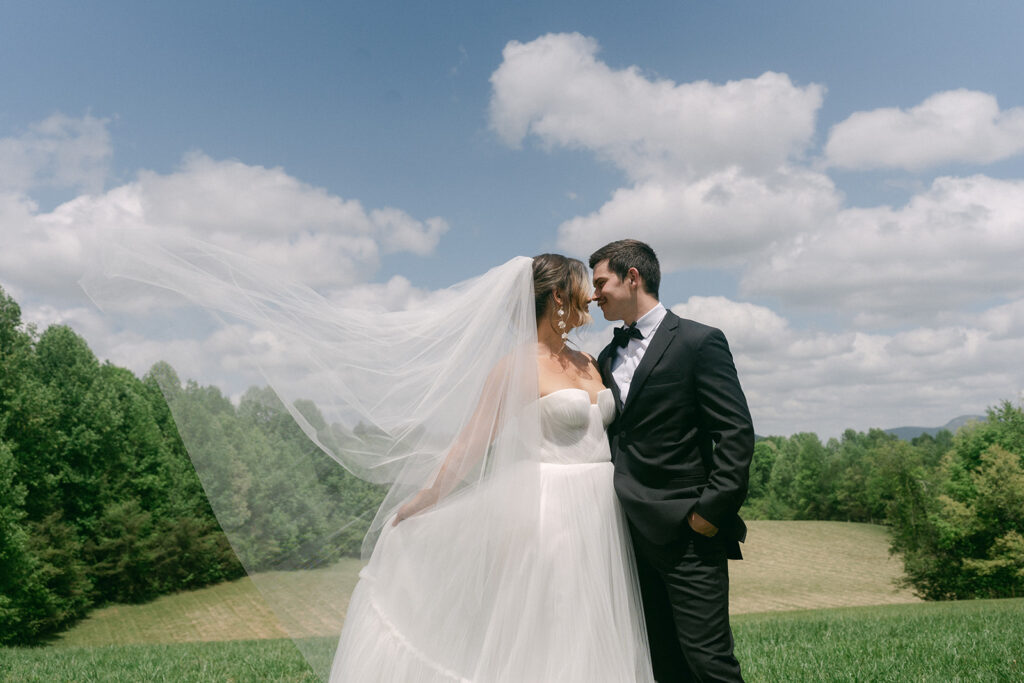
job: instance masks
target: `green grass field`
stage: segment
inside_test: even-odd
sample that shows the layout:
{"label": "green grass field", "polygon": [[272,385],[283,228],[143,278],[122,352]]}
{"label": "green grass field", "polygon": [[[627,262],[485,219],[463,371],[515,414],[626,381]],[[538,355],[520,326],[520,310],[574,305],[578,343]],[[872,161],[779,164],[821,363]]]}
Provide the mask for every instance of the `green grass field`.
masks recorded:
{"label": "green grass field", "polygon": [[[264,575],[255,582],[248,578],[182,594],[162,597],[144,605],[115,605],[95,611],[89,617],[61,636],[55,647],[266,639],[282,638],[290,633],[311,637],[340,634],[342,619],[361,564],[356,560],[344,560],[328,569],[308,572]],[[743,549],[746,560],[731,563],[731,606],[734,614],[772,611],[917,602],[911,591],[894,586],[901,573],[900,560],[889,556],[886,530],[879,526],[833,522],[800,522],[753,521]]]}
{"label": "green grass field", "polygon": [[[734,621],[738,654],[749,682],[804,681],[1024,681],[1024,599],[895,605],[740,615]],[[304,660],[290,640],[245,641],[0,650],[0,679],[7,681],[184,681],[315,681]]]}
{"label": "green grass field", "polygon": [[[895,584],[901,569],[898,559],[888,556],[886,529],[869,525],[828,522],[752,522],[743,562],[731,563],[733,613],[738,652],[748,681],[832,680],[843,681],[983,681],[1024,680],[1024,600],[923,603]],[[97,611],[46,648],[0,649],[0,681],[315,681],[297,647],[284,636],[286,631],[303,636],[303,649],[329,661],[360,564],[350,559],[323,570],[248,578],[196,591],[164,597],[144,605],[112,606]]]}
{"label": "green grass field", "polygon": [[894,605],[746,615],[736,618],[734,627],[738,653],[747,681],[1024,681],[1024,599]]}
{"label": "green grass field", "polygon": [[889,555],[889,537],[886,528],[875,525],[839,522],[803,521],[750,521],[747,542],[742,545],[744,560],[730,563],[730,605],[733,614],[787,610],[876,605],[920,602],[909,589],[898,588],[896,583],[903,573],[901,559]]}
{"label": "green grass field", "polygon": [[260,576],[255,581],[247,577],[198,590],[162,597],[143,605],[114,605],[94,611],[90,616],[62,635],[53,643],[53,647],[62,647],[270,639],[285,638],[290,635],[313,637],[340,634],[349,595],[355,586],[362,563],[356,559],[344,559],[327,569],[304,572],[271,573]]}

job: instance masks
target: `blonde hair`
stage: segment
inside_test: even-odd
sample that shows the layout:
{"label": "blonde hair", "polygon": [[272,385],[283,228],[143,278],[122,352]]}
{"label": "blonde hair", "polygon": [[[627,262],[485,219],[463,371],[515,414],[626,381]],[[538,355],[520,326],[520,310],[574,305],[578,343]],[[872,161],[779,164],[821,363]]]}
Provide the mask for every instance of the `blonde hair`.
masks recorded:
{"label": "blonde hair", "polygon": [[578,327],[592,321],[588,308],[590,297],[589,275],[585,265],[581,261],[558,254],[546,253],[533,257],[533,274],[536,318],[539,322],[553,301],[556,291],[561,295],[566,313],[566,321],[569,327]]}

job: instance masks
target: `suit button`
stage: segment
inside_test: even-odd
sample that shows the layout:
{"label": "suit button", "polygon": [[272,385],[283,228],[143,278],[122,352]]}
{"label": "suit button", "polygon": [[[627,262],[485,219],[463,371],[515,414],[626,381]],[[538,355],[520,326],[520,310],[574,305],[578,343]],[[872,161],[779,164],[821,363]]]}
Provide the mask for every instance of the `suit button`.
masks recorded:
{"label": "suit button", "polygon": [[620,439],[625,440],[628,436],[628,432],[625,430],[620,430],[619,435]]}

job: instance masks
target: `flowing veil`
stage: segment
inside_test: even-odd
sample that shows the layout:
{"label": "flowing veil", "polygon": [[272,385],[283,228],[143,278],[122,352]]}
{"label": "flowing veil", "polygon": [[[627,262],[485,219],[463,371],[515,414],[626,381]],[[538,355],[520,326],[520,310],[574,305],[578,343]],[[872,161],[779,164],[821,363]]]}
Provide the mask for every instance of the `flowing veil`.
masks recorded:
{"label": "flowing veil", "polygon": [[[533,462],[541,436],[537,402],[536,335],[531,258],[516,258],[477,277],[429,295],[402,311],[376,309],[350,295],[327,295],[269,272],[262,264],[209,243],[182,237],[154,237],[128,233],[104,241],[82,286],[103,311],[140,310],[153,300],[209,312],[217,328],[250,354],[273,394],[265,396],[304,433],[307,447],[285,457],[272,441],[253,451],[216,425],[216,416],[182,403],[176,377],[162,387],[179,431],[220,524],[250,576],[318,675],[327,678],[352,575],[337,570],[346,551],[340,540],[367,529],[361,548],[364,562],[391,532],[395,511],[416,492],[435,483],[443,493],[436,505],[398,525],[413,545],[451,566],[443,580],[461,588],[470,604],[453,611],[430,595],[404,596],[393,586],[409,620],[402,630],[426,641],[458,632],[468,659],[488,639],[515,640],[501,614],[515,609],[519,591],[528,590],[538,508],[537,475]],[[467,611],[475,615],[472,633],[443,619]],[[332,617],[311,624],[311,603]],[[400,575],[375,580],[401,582]]]}

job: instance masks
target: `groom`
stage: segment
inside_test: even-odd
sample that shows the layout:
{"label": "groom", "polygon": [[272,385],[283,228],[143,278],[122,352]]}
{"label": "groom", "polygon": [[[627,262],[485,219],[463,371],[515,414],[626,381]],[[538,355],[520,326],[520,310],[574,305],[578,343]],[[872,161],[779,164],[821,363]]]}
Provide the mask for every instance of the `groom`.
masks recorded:
{"label": "groom", "polygon": [[646,243],[623,239],[602,247],[589,258],[594,278],[594,298],[607,320],[626,323],[597,358],[602,377],[617,399],[619,413],[609,430],[616,492],[630,524],[642,594],[655,678],[661,683],[680,681],[742,681],[729,623],[727,559],[739,559],[746,528],[737,513],[745,497],[754,441],[751,419],[725,337],[720,330],[675,316],[658,301],[660,270],[655,253]]}

